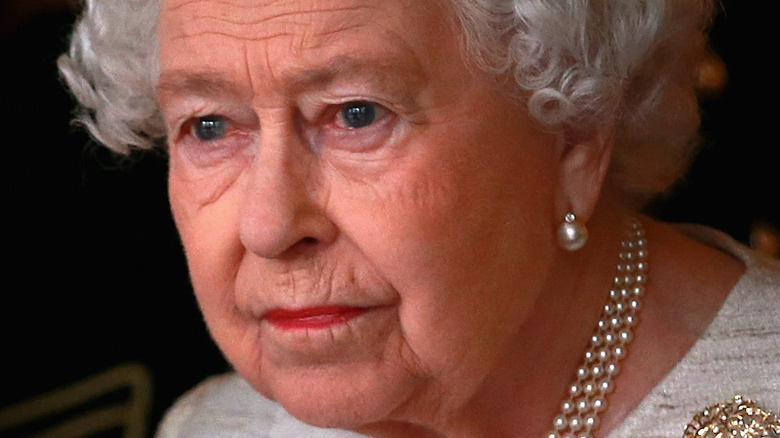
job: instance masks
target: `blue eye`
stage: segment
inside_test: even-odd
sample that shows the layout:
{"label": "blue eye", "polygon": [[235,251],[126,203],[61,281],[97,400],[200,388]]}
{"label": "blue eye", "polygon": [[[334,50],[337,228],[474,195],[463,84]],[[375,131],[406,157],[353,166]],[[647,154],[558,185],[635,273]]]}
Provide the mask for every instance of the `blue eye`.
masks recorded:
{"label": "blue eye", "polygon": [[348,128],[353,129],[363,128],[372,124],[376,118],[376,105],[368,102],[357,101],[359,102],[351,102],[345,105],[344,106],[341,112],[341,117],[344,123]]}
{"label": "blue eye", "polygon": [[195,137],[202,141],[211,141],[223,138],[227,131],[228,123],[223,116],[206,116],[195,119],[192,130]]}

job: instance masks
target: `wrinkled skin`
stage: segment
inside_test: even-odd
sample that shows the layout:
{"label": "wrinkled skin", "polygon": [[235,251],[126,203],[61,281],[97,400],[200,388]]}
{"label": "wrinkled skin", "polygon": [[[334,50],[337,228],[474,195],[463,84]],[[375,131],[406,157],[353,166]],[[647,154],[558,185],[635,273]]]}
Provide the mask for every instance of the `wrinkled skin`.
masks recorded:
{"label": "wrinkled skin", "polygon": [[[522,353],[516,350],[538,296],[548,285],[556,254],[553,233],[561,212],[561,137],[538,127],[490,78],[464,62],[452,13],[430,0],[164,1],[160,27],[161,61],[160,104],[169,128],[171,204],[185,248],[196,294],[212,335],[235,368],[260,392],[279,401],[293,414],[310,423],[356,429],[390,420],[432,424],[453,418],[492,381],[492,372]],[[327,305],[362,308],[359,317],[317,329],[285,330],[268,323],[267,311]],[[343,115],[350,102],[368,102],[375,115],[366,126],[351,127]],[[199,139],[204,116],[219,116],[215,138]]]}

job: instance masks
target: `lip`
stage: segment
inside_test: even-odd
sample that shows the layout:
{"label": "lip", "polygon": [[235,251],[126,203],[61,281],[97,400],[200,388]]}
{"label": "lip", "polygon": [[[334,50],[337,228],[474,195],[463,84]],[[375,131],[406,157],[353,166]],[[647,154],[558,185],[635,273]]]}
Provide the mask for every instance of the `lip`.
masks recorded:
{"label": "lip", "polygon": [[323,306],[293,309],[279,308],[270,310],[262,317],[265,321],[274,326],[284,330],[322,329],[341,325],[368,312],[371,308],[335,305]]}

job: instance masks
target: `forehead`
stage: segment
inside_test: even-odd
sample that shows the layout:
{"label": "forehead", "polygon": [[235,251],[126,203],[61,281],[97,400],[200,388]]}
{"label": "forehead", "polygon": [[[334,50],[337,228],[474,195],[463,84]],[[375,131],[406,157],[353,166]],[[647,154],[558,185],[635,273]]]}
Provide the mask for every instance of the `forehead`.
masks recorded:
{"label": "forehead", "polygon": [[225,36],[249,38],[256,40],[269,40],[297,33],[303,29],[314,33],[321,28],[337,26],[343,28],[362,25],[373,11],[382,9],[382,0],[375,4],[371,2],[320,0],[287,0],[265,1],[239,0],[162,0],[162,26],[182,37],[200,35],[210,33],[219,33],[217,29],[226,30]]}
{"label": "forehead", "polygon": [[199,65],[210,70],[221,69],[264,71],[264,77],[285,75],[291,72],[301,78],[311,64],[333,64],[336,58],[368,59],[390,64],[401,58],[416,58],[431,63],[452,60],[436,59],[436,51],[429,48],[453,44],[453,16],[445,6],[447,0],[262,0],[163,0],[159,30],[161,46],[161,67],[163,71],[187,69]]}

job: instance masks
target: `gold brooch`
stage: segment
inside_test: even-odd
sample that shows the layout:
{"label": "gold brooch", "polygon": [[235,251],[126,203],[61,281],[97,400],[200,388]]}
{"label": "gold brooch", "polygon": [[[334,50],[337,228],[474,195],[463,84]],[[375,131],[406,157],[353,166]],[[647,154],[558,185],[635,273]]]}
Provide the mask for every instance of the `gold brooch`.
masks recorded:
{"label": "gold brooch", "polygon": [[705,409],[695,417],[693,421],[686,427],[683,438],[780,438],[780,421],[774,413],[762,408],[755,402],[738,395],[729,401],[713,405]]}

